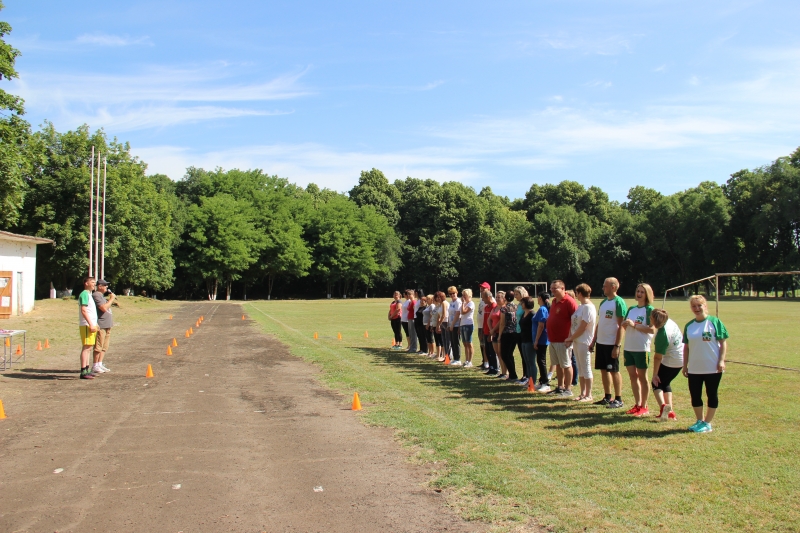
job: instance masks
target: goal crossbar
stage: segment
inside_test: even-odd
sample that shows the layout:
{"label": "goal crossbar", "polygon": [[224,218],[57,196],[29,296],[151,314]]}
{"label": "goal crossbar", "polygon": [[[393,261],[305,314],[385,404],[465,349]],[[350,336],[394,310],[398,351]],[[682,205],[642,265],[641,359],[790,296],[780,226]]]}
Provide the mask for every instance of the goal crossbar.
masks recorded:
{"label": "goal crossbar", "polygon": [[544,286],[544,290],[546,291],[549,283],[545,282],[525,281],[519,282],[503,281],[499,281],[494,283],[494,294],[497,295],[497,290],[498,284],[502,285],[506,285],[533,286],[535,291],[537,286]]}
{"label": "goal crossbar", "polygon": [[800,271],[785,271],[783,272],[756,272],[734,273],[719,273],[697,280],[674,287],[670,288],[665,291],[662,303],[662,310],[666,302],[667,294],[672,291],[678,289],[706,281],[714,280],[713,283],[715,289],[716,299],[716,316],[719,316],[719,277],[734,277],[757,276],[770,276],[793,275],[800,275]]}

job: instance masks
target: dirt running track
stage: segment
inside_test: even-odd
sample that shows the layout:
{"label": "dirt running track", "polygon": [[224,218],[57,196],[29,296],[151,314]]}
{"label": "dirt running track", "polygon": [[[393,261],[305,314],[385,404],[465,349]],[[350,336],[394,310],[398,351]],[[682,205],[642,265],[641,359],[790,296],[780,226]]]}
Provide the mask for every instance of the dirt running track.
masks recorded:
{"label": "dirt running track", "polygon": [[[290,356],[285,346],[258,331],[250,321],[241,321],[242,311],[238,304],[185,304],[172,320],[164,320],[142,335],[113,340],[106,362],[113,372],[91,381],[76,379],[77,354],[59,368],[35,369],[5,374],[0,380],[0,390],[9,418],[0,422],[0,531],[65,532],[263,532],[471,532],[485,529],[454,516],[444,505],[442,496],[424,487],[424,472],[408,463],[389,430],[364,427],[342,399],[316,383],[312,366]],[[202,313],[206,320],[189,340],[181,335]],[[164,355],[168,341],[177,336],[179,344],[171,358]],[[147,362],[153,364],[155,379],[144,379]]]}

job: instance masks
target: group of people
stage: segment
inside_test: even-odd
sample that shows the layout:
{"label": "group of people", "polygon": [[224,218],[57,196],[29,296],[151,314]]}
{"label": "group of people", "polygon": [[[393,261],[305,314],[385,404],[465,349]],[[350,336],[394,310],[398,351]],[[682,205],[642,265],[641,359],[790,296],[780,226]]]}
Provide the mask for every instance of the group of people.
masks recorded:
{"label": "group of people", "polygon": [[[480,285],[480,299],[476,309],[472,289],[463,289],[460,295],[456,287],[426,295],[416,290],[396,291],[388,314],[394,333],[394,349],[427,356],[454,366],[473,367],[473,336],[476,331],[482,359],[480,367],[485,374],[556,397],[571,397],[576,401],[616,409],[624,408],[620,358],[629,376],[635,404],[625,413],[639,418],[650,414],[648,403],[651,391],[659,407],[658,420],[676,420],[671,383],[681,372],[687,379],[696,422],[688,428],[691,432],[705,433],[713,431],[711,423],[718,407],[718,389],[725,366],[728,332],[720,320],[708,314],[707,302],[702,295],[692,296],[689,301],[694,318],[681,329],[669,316],[666,310],[653,308],[654,294],[649,284],[640,283],[635,292],[636,305],[629,307],[618,294],[619,282],[614,277],[605,279],[603,286],[604,298],[596,309],[590,298],[593,290],[585,282],[568,291],[562,280],[552,281],[549,290],[532,297],[522,285],[507,293],[500,290],[494,295],[488,282]],[[596,401],[593,396],[594,369],[600,371],[604,396]],[[520,377],[514,355],[516,349],[521,357]],[[403,331],[408,344],[403,346]],[[647,375],[652,366],[652,379]],[[704,388],[707,405],[703,401]]]}
{"label": "group of people", "polygon": [[[79,333],[82,345],[80,356],[80,379],[93,380],[97,375],[111,371],[104,364],[104,358],[109,346],[111,331],[113,324],[111,306],[115,304],[116,296],[108,290],[108,282],[104,280],[97,280],[93,277],[85,277],[84,282],[84,289],[78,297],[79,323]],[[94,363],[89,363],[91,358]]]}

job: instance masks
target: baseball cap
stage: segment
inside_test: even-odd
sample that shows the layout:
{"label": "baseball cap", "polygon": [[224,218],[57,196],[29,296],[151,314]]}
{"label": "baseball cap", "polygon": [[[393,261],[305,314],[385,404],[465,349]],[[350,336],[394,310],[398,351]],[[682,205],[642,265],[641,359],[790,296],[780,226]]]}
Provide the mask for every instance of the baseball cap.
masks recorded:
{"label": "baseball cap", "polygon": [[105,280],[101,279],[102,280],[98,280],[96,283],[97,286],[108,286],[109,284],[109,282]]}
{"label": "baseball cap", "polygon": [[489,283],[487,282],[483,282],[480,286],[481,288],[490,289],[491,287]]}

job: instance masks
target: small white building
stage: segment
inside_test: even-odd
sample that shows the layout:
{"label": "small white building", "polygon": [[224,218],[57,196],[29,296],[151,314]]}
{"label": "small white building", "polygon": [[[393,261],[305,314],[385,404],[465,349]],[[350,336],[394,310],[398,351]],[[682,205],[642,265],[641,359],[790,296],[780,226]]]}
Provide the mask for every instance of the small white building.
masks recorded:
{"label": "small white building", "polygon": [[35,298],[36,251],[37,244],[53,244],[53,240],[0,231],[0,319],[24,314],[33,310]]}

